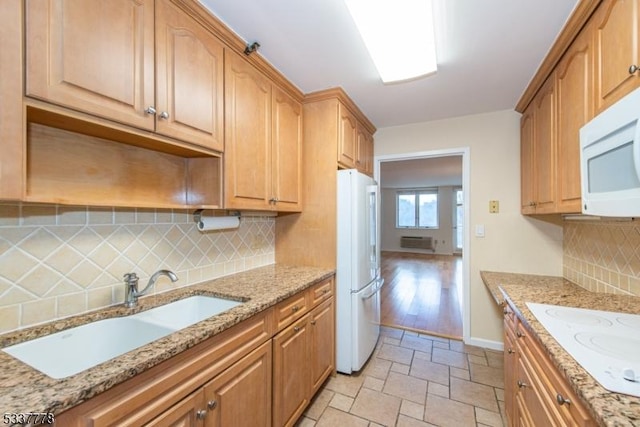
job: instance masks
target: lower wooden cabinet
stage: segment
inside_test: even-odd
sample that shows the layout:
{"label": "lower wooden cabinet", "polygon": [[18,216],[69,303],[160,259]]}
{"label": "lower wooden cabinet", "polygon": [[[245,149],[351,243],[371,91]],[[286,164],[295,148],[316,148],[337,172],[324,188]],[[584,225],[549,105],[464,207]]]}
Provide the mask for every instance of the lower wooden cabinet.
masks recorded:
{"label": "lower wooden cabinet", "polygon": [[504,367],[505,389],[505,409],[509,426],[577,426],[581,427],[596,426],[595,422],[566,381],[560,374],[532,334],[520,321],[512,307],[508,304],[504,309],[505,341]]}
{"label": "lower wooden cabinet", "polygon": [[268,341],[198,390],[166,411],[146,426],[153,427],[177,427],[196,426],[211,427],[226,426],[267,427],[271,425],[271,342]]}
{"label": "lower wooden cabinet", "polygon": [[335,315],[333,299],[328,299],[299,320],[295,322],[275,336],[273,340],[274,351],[273,412],[273,426],[293,426],[309,403],[314,395],[333,371],[335,364]]}
{"label": "lower wooden cabinet", "polygon": [[319,388],[335,368],[335,327],[334,278],[329,278],[284,300],[272,308],[266,310],[79,405],[57,415],[55,425],[65,427],[151,426],[156,427],[262,427],[294,425]]}

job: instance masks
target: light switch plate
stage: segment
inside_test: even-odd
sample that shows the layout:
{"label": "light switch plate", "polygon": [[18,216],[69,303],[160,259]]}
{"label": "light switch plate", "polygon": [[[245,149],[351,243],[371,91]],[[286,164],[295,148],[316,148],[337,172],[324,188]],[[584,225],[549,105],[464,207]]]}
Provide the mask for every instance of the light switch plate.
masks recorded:
{"label": "light switch plate", "polygon": [[475,228],[475,236],[478,237],[484,237],[485,235],[485,226],[483,225],[476,225]]}

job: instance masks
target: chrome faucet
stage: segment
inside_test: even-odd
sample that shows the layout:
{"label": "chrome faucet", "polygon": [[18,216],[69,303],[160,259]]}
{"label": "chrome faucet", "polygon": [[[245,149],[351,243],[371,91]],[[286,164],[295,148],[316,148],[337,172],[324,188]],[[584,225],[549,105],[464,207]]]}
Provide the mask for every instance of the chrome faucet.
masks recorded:
{"label": "chrome faucet", "polygon": [[138,283],[139,279],[136,273],[127,273],[124,275],[125,287],[125,299],[124,303],[126,307],[131,308],[136,306],[137,304],[138,297],[145,295],[151,286],[154,285],[158,278],[162,275],[167,276],[172,282],[176,282],[178,278],[175,273],[169,270],[159,270],[151,276],[147,285],[142,291],[138,291]]}

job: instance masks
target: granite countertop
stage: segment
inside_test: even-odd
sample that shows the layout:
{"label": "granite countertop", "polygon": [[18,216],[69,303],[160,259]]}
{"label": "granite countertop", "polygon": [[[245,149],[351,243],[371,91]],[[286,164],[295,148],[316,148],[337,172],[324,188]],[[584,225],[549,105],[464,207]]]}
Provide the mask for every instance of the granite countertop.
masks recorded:
{"label": "granite countertop", "polygon": [[554,364],[586,406],[598,424],[604,426],[640,426],[640,398],[608,391],[599,385],[557,342],[537,320],[525,304],[527,302],[566,306],[597,310],[640,314],[640,297],[597,293],[591,292],[561,277],[531,275],[482,271],[481,276],[485,284],[494,297],[497,303],[501,304],[507,300],[512,303],[527,328],[531,330]]}
{"label": "granite countertop", "polygon": [[63,379],[53,379],[7,354],[0,351],[0,409],[8,413],[49,412],[58,414],[152,367],[299,292],[333,275],[335,271],[321,268],[288,266],[275,264],[208,281],[156,295],[141,298],[137,307],[130,309],[120,305],[18,331],[0,335],[0,347],[4,347],[79,325],[102,319],[132,314],[193,295],[210,295],[238,300],[245,302],[227,311],[155,341],[82,372]]}

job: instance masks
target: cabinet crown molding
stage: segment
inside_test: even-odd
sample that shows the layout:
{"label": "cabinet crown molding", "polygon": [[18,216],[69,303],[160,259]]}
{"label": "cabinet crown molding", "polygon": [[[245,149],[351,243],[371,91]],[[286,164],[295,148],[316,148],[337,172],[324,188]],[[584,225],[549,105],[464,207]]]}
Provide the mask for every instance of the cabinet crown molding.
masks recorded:
{"label": "cabinet crown molding", "polygon": [[304,97],[303,103],[309,103],[333,99],[337,99],[351,111],[365,128],[369,132],[373,135],[377,129],[373,124],[364,114],[354,102],[340,86],[306,94]]}

